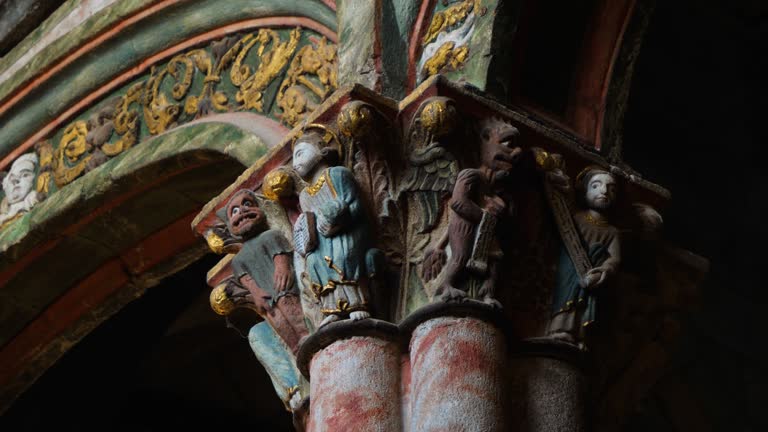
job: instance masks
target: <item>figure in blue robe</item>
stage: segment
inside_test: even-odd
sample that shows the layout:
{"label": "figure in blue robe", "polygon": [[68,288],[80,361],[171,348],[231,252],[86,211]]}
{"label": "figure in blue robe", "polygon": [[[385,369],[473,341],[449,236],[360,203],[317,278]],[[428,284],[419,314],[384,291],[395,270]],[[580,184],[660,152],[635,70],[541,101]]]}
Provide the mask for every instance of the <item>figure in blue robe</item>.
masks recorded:
{"label": "figure in blue robe", "polygon": [[311,179],[311,184],[303,189],[299,198],[303,214],[298,218],[294,227],[294,242],[298,253],[305,258],[305,271],[312,291],[319,300],[324,319],[321,326],[347,315],[354,320],[370,317],[369,281],[375,276],[382,253],[377,249],[371,248],[370,232],[366,213],[359,195],[358,185],[353,173],[347,167],[328,165],[322,142],[310,135],[301,138],[294,148],[294,167],[301,176]]}

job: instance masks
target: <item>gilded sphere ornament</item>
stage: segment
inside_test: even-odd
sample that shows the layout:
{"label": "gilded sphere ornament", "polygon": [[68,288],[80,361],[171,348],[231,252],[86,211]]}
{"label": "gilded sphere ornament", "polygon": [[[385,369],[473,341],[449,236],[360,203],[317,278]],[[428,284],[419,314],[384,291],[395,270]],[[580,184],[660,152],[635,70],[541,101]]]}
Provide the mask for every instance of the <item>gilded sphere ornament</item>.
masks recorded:
{"label": "gilded sphere ornament", "polygon": [[206,235],[206,240],[210,249],[216,254],[220,254],[224,253],[224,242],[222,238],[212,231],[209,231]]}
{"label": "gilded sphere ornament", "polygon": [[367,134],[371,130],[373,113],[370,106],[360,101],[352,101],[344,106],[337,118],[337,125],[341,133],[348,137],[359,138]]}
{"label": "gilded sphere ornament", "polygon": [[273,201],[277,201],[281,198],[287,197],[294,193],[294,180],[289,173],[282,169],[277,169],[268,173],[264,178],[262,190],[264,196]]}
{"label": "gilded sphere ornament", "polygon": [[435,97],[428,100],[424,105],[421,111],[420,117],[421,123],[427,132],[435,136],[441,136],[446,134],[451,131],[456,123],[457,113],[450,99],[442,97]]}
{"label": "gilded sphere ornament", "polygon": [[234,310],[235,306],[234,302],[227,296],[226,289],[226,284],[221,284],[212,290],[209,299],[210,305],[214,312],[220,315],[225,316],[232,312]]}

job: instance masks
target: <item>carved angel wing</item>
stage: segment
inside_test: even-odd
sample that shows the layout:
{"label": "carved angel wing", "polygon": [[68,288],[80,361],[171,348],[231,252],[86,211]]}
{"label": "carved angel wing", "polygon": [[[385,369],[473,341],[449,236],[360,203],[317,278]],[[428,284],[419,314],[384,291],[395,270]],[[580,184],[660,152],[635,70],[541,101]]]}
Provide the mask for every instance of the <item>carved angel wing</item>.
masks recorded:
{"label": "carved angel wing", "polygon": [[441,210],[441,201],[444,195],[452,192],[458,172],[458,163],[454,156],[437,142],[423,148],[415,149],[409,157],[410,166],[400,192],[408,192],[414,197],[421,212],[422,216],[418,229],[420,233],[428,232],[434,228],[440,218]]}

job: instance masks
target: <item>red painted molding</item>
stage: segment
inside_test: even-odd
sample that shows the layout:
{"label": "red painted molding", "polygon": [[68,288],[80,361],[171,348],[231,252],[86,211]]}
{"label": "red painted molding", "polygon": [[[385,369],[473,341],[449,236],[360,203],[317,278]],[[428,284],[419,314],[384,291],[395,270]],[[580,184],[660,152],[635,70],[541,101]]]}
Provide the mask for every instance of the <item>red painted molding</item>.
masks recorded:
{"label": "red painted molding", "polygon": [[585,36],[580,63],[575,74],[574,85],[567,112],[567,121],[576,132],[593,142],[596,149],[601,149],[601,133],[606,105],[606,99],[615,61],[621,48],[625,31],[635,9],[635,0],[601,0],[597,7]]}
{"label": "red painted molding", "polygon": [[416,87],[417,66],[418,60],[417,56],[421,53],[421,40],[429,27],[430,23],[429,21],[432,17],[435,6],[436,0],[422,0],[421,7],[418,15],[410,34],[408,58],[409,62],[407,90],[410,91]]}
{"label": "red painted molding", "polygon": [[17,377],[26,372],[35,373],[26,370],[38,356],[44,354],[47,346],[54,342],[91,310],[96,309],[129,283],[132,278],[199,244],[200,240],[196,238],[189,227],[198,209],[147,237],[117,257],[106,262],[99,268],[67,291],[48,307],[0,350],[0,363],[3,367],[0,371],[0,388],[10,388],[9,384]]}

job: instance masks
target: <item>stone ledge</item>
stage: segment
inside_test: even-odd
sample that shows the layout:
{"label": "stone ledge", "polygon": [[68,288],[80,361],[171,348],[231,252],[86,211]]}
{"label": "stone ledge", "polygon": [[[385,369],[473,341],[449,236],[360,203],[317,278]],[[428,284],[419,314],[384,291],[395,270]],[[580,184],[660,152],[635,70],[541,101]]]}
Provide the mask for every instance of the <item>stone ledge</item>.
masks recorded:
{"label": "stone ledge", "polygon": [[341,340],[348,339],[354,337],[375,337],[396,342],[400,342],[400,332],[398,326],[383,320],[373,319],[370,318],[357,321],[345,320],[334,322],[326,325],[322,327],[317,331],[304,339],[300,345],[296,360],[299,371],[308,379],[310,378],[309,368],[311,361],[315,354],[335,342]]}
{"label": "stone ledge", "polygon": [[510,358],[528,358],[535,357],[539,358],[543,357],[557,360],[574,365],[586,371],[589,367],[590,361],[590,357],[589,352],[583,351],[573,344],[545,337],[538,337],[516,341],[510,348]]}
{"label": "stone ledge", "polygon": [[510,324],[503,314],[503,310],[475,300],[468,300],[461,302],[439,302],[429,304],[418,309],[403,319],[398,326],[402,335],[409,335],[403,342],[407,345],[410,341],[410,336],[415,329],[421,324],[432,319],[444,317],[453,317],[462,318],[469,317],[481,320],[489,323],[502,330],[508,339],[512,333]]}

